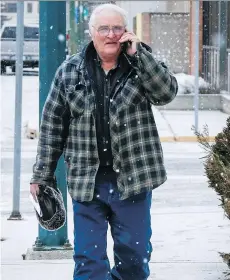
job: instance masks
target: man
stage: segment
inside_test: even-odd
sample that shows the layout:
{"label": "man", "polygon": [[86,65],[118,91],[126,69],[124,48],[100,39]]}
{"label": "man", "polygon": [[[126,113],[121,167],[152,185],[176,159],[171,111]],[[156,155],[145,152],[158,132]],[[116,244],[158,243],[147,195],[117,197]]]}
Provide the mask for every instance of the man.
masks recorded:
{"label": "man", "polygon": [[[151,220],[150,211],[152,190],[165,182],[166,178],[161,145],[150,104],[163,105],[172,101],[177,93],[177,82],[174,76],[170,74],[165,65],[156,61],[151,54],[151,49],[140,41],[134,33],[126,30],[127,18],[124,10],[113,4],[104,4],[99,6],[93,11],[89,23],[89,28],[92,40],[81,53],[71,57],[62,64],[57,71],[43,111],[40,132],[37,158],[31,182],[31,193],[35,196],[39,191],[39,185],[52,183],[57,162],[63,152],[67,166],[67,175],[68,189],[73,201],[74,221],[74,257],[75,263],[74,280],[104,280],[108,279],[137,280],[147,279],[150,274],[148,263],[150,259],[152,249],[150,241],[151,235]],[[114,266],[111,270],[106,251],[106,244],[108,224],[110,224],[114,245]]]}

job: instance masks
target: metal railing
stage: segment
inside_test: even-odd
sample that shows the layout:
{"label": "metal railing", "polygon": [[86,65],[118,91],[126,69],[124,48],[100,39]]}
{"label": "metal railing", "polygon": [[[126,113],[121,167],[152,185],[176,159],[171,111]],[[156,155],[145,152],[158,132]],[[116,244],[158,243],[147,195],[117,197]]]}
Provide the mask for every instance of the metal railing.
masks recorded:
{"label": "metal railing", "polygon": [[210,46],[205,46],[204,44],[203,49],[203,76],[204,80],[208,82],[212,88],[218,89],[219,87],[219,69],[220,71],[219,59],[220,51],[218,47]]}
{"label": "metal railing", "polygon": [[227,55],[228,67],[227,70],[228,68],[227,73],[227,90],[230,95],[230,48],[228,49],[227,50]]}
{"label": "metal railing", "polygon": [[[203,68],[202,72],[204,80],[208,82],[213,89],[219,89],[220,87],[220,51],[219,47],[209,46],[203,46]],[[226,54],[226,58],[227,64],[226,75],[227,80],[225,84],[224,88],[220,88],[230,93],[230,48],[228,48]]]}

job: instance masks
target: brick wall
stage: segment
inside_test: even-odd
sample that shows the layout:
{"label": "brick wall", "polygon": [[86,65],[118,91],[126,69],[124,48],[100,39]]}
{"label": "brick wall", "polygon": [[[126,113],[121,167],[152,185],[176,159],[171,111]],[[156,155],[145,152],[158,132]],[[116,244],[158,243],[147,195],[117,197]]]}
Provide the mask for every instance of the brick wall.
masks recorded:
{"label": "brick wall", "polygon": [[[150,45],[153,49],[153,53],[157,59],[166,63],[170,70],[176,73],[189,73],[190,69],[190,46],[189,48],[190,38],[189,34],[190,32],[190,18],[189,13],[150,13],[150,38],[144,37],[150,41]],[[143,25],[143,33],[147,26]]]}
{"label": "brick wall", "polygon": [[151,31],[150,33],[151,18],[150,13],[143,13],[142,16],[142,36],[141,40],[147,44],[151,44]]}

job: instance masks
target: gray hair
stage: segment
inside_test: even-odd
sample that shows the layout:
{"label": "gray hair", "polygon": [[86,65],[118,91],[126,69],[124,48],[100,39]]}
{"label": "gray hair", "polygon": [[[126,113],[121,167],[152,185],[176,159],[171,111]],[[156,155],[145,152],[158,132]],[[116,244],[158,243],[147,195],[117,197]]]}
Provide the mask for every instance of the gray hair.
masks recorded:
{"label": "gray hair", "polygon": [[127,12],[125,10],[118,6],[114,4],[108,3],[104,4],[102,4],[97,6],[93,11],[90,17],[89,22],[89,29],[90,33],[91,33],[93,25],[95,24],[96,16],[101,12],[104,10],[108,11],[112,11],[117,13],[122,16],[124,21],[124,25],[127,26],[128,22],[127,17]]}

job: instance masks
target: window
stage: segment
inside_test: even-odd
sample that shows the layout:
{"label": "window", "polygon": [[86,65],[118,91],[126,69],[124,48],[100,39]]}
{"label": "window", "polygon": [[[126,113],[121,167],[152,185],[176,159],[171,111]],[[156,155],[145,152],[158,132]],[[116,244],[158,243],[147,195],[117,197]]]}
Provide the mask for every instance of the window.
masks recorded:
{"label": "window", "polygon": [[27,40],[31,39],[34,40],[38,40],[39,38],[39,28],[37,27],[31,27],[25,26],[24,33],[24,39]]}
{"label": "window", "polygon": [[27,13],[32,13],[33,7],[32,8],[32,3],[27,3]]}
{"label": "window", "polygon": [[[29,40],[38,40],[39,38],[39,29],[40,28],[36,27],[25,26],[24,31],[24,39],[28,41]],[[8,26],[6,26],[2,34],[2,39],[16,39],[16,27]]]}
{"label": "window", "polygon": [[5,27],[5,28],[2,34],[2,38],[5,39],[16,39],[16,27]]}
{"label": "window", "polygon": [[5,6],[3,11],[1,12],[12,13],[16,13],[17,11],[17,3],[5,3]]}

